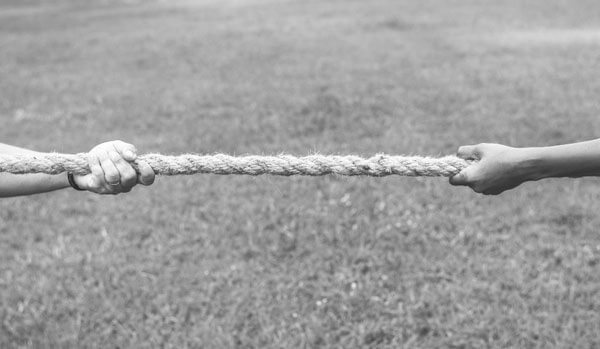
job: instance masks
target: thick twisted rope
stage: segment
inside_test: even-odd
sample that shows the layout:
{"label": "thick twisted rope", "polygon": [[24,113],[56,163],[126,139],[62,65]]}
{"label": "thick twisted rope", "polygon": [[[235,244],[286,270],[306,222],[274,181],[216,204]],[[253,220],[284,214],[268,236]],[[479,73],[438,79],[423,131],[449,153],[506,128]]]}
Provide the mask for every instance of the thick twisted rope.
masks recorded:
{"label": "thick twisted rope", "polygon": [[[299,157],[288,155],[266,156],[232,156],[223,154],[207,155],[186,154],[175,156],[156,154],[141,155],[132,164],[137,171],[137,161],[146,161],[157,175],[185,175],[203,173],[208,173],[225,175],[234,174],[257,175],[266,174],[286,176],[297,175],[319,176],[330,174],[349,176],[386,176],[390,175],[413,176],[453,176],[469,165],[468,161],[452,156],[439,158],[412,156],[395,156],[380,154],[367,158],[356,156],[314,155]],[[86,153],[72,154],[45,153],[40,155],[0,155],[0,171],[16,174],[38,173],[55,174],[70,172],[81,175],[90,173]]]}

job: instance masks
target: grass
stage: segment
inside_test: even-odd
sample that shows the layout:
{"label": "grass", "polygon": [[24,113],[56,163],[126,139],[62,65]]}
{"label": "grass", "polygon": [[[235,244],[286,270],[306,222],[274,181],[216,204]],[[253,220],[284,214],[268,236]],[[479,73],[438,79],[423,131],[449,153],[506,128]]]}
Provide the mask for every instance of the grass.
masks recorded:
{"label": "grass", "polygon": [[[0,346],[42,348],[186,348],[370,347],[375,348],[533,348],[566,347],[591,348],[600,346],[600,237],[597,232],[600,188],[596,179],[550,180],[528,184],[497,197],[486,197],[450,185],[443,179],[403,178],[305,178],[193,176],[158,179],[154,186],[116,197],[103,197],[67,191],[0,201]],[[554,144],[594,138],[600,134],[599,105],[600,6],[594,1],[343,1],[229,1],[135,2],[105,1],[84,5],[74,1],[12,1],[0,3],[0,138],[3,142],[49,151],[80,152],[104,140],[121,139],[134,143],[142,152],[225,152],[234,154],[313,153],[451,154],[461,145],[486,141],[522,146]]]}

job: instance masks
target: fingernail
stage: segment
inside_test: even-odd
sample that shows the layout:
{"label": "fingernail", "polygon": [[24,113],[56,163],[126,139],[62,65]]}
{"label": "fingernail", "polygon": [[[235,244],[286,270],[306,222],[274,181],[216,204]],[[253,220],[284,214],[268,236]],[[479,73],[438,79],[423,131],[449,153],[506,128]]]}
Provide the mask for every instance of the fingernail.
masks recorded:
{"label": "fingernail", "polygon": [[131,151],[130,150],[126,150],[124,153],[124,156],[129,158],[132,159],[136,157],[136,155]]}

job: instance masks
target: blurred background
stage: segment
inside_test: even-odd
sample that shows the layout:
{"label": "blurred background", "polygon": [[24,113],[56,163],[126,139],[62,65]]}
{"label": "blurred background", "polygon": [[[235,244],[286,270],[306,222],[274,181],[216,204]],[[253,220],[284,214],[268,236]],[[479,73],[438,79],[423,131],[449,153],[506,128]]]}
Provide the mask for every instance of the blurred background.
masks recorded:
{"label": "blurred background", "polygon": [[[158,178],[155,185],[111,198],[70,190],[0,201],[0,346],[4,348],[200,348],[371,347],[375,348],[600,347],[600,237],[597,232],[600,189],[598,179],[556,180],[529,183],[497,197],[485,197],[435,178],[259,177],[200,175]],[[41,151],[82,152],[105,140],[121,139],[137,146],[139,152],[261,154],[293,153],[447,155],[466,143],[497,142],[515,146],[551,145],[600,137],[600,3],[592,0],[535,0],[531,1],[453,0],[319,0],[73,1],[0,0],[0,141]]]}

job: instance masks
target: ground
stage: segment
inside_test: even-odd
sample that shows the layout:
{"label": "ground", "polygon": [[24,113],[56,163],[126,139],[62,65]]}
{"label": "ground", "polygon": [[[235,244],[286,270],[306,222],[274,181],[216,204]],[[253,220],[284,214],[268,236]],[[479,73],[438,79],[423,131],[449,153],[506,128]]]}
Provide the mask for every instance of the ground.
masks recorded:
{"label": "ground", "polygon": [[[598,233],[600,186],[597,179],[558,179],[529,183],[497,197],[482,196],[438,178],[259,177],[201,175],[159,178],[153,186],[114,197],[102,197],[71,190],[0,201],[0,348],[289,348],[293,347],[370,348],[591,348],[600,346],[600,237]],[[595,1],[387,0],[365,1],[98,1],[92,5],[75,1],[5,0],[0,5],[0,140],[42,151],[81,152],[104,140],[121,139],[135,144],[141,152],[260,154],[398,154],[447,155],[466,143],[497,142],[518,146],[550,145],[599,137],[600,53],[600,4]]]}

